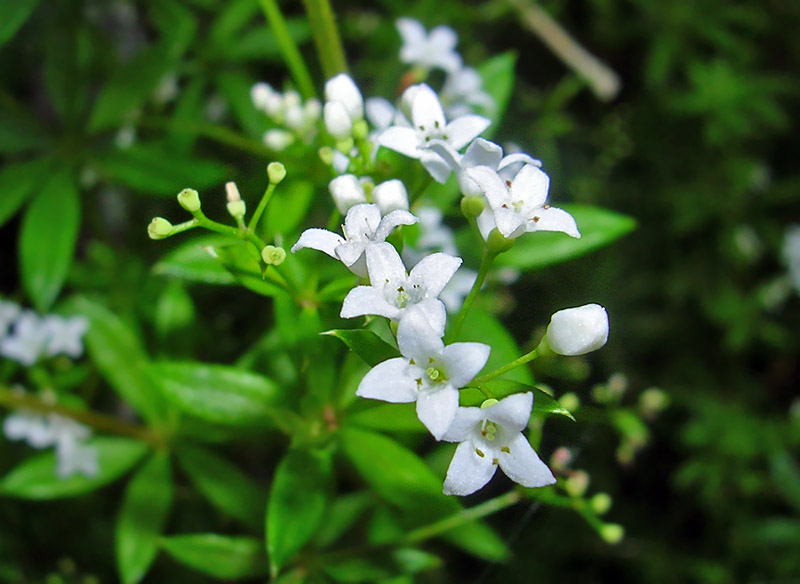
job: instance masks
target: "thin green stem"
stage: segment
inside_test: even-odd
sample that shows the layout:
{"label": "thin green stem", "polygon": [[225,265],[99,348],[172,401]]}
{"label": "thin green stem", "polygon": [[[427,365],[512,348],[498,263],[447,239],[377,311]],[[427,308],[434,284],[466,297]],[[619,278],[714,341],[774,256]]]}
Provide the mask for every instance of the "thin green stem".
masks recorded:
{"label": "thin green stem", "polygon": [[26,409],[46,414],[51,413],[66,417],[99,431],[124,436],[132,437],[149,443],[157,447],[163,445],[163,438],[145,427],[132,425],[110,416],[90,411],[73,409],[54,403],[48,403],[32,395],[18,392],[6,387],[0,387],[0,405],[13,409]]}
{"label": "thin green stem", "polygon": [[457,316],[449,335],[450,342],[456,341],[467,315],[480,291],[497,254],[491,252],[485,248],[484,253],[477,277]]}
{"label": "thin green stem", "polygon": [[335,16],[331,7],[329,0],[304,0],[307,14],[309,18],[316,47],[325,77],[329,79],[340,73],[347,72],[347,65],[336,22]]}
{"label": "thin green stem", "polygon": [[247,229],[243,229],[219,223],[208,218],[201,211],[195,212],[195,218],[199,223],[200,226],[212,231],[219,233],[233,236],[251,242],[257,249],[260,252],[266,245],[264,241],[251,231]]}
{"label": "thin green stem", "polygon": [[249,230],[255,233],[260,219],[266,208],[275,190],[277,185],[270,182],[257,207],[248,225]]}
{"label": "thin green stem", "polygon": [[172,230],[170,236],[178,234],[193,228],[199,225],[201,223],[196,219],[192,219],[172,226]]}
{"label": "thin green stem", "polygon": [[502,375],[514,369],[539,357],[540,355],[538,347],[530,352],[503,366],[493,371],[475,379],[471,383],[471,385],[484,383]]}
{"label": "thin green stem", "polygon": [[316,95],[311,75],[290,33],[276,0],[259,0],[260,5],[278,43],[279,48],[297,86],[298,90],[305,99],[310,99]]}

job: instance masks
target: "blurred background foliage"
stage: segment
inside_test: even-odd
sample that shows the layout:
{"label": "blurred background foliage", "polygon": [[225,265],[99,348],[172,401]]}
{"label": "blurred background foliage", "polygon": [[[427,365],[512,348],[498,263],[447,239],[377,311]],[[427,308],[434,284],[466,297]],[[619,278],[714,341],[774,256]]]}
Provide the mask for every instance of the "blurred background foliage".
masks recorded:
{"label": "blurred background foliage", "polygon": [[[637,442],[626,425],[558,422],[544,434],[546,450],[577,443],[575,465],[590,473],[592,487],[613,495],[613,519],[626,527],[627,538],[618,547],[605,544],[573,514],[547,506],[508,510],[492,520],[517,555],[509,564],[451,566],[468,581],[787,582],[800,575],[800,408],[798,404],[800,300],[786,285],[780,250],[787,225],[800,221],[797,117],[800,4],[787,0],[745,1],[549,0],[539,4],[590,51],[619,74],[623,89],[612,101],[602,101],[521,22],[525,2],[494,1],[479,3],[383,0],[379,2],[334,2],[352,73],[365,95],[395,96],[401,73],[394,19],[410,15],[430,27],[444,23],[456,29],[466,63],[474,65],[509,49],[517,54],[515,89],[495,139],[514,142],[541,160],[552,177],[553,200],[595,204],[633,216],[640,228],[613,246],[574,262],[528,274],[515,284],[503,310],[522,346],[539,338],[533,327],[559,308],[597,301],[608,308],[613,333],[607,347],[587,361],[541,364],[540,371],[559,394],[574,390],[585,405],[593,401],[588,389],[622,371],[625,379],[613,400],[633,408],[644,389],[656,385],[668,394],[672,405]],[[171,212],[174,194],[186,185],[222,196],[221,182],[235,179],[243,192],[263,189],[265,161],[281,157],[260,143],[268,122],[250,103],[249,86],[262,79],[280,88],[289,75],[256,0],[125,1],[121,0],[8,0],[0,6],[0,245],[0,291],[47,311],[61,286],[98,294],[126,320],[142,328],[153,354],[189,355],[218,362],[233,361],[258,335],[260,297],[232,288],[182,284],[151,270],[168,247],[150,243],[144,231],[150,216]],[[58,506],[0,502],[1,521],[11,528],[0,542],[0,555],[21,558],[43,580],[49,572],[75,583],[89,572],[105,583],[115,577],[106,539],[120,493],[116,487]],[[323,81],[300,3],[283,3],[291,29],[320,87]],[[59,255],[76,253],[70,270],[34,282],[17,260],[18,251],[60,267]],[[55,209],[60,219],[43,238],[31,236],[37,216]],[[173,523],[190,532],[200,510],[187,501]],[[168,582],[173,564],[161,558],[156,571]],[[244,448],[239,460],[258,465]],[[196,318],[209,333],[198,336]]]}

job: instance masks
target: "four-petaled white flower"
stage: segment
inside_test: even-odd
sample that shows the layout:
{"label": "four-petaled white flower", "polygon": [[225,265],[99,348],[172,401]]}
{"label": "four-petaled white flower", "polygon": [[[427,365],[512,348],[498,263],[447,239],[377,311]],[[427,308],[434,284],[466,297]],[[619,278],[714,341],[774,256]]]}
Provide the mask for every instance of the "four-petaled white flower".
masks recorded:
{"label": "four-petaled white flower", "polygon": [[490,352],[490,347],[482,343],[466,342],[455,343],[445,346],[439,334],[428,323],[427,315],[419,309],[412,309],[405,314],[398,325],[397,340],[402,357],[390,359],[373,367],[362,380],[356,394],[362,397],[396,403],[407,403],[416,401],[417,414],[420,420],[437,440],[441,439],[455,418],[458,408],[459,394],[458,389],[467,384],[484,367]]}
{"label": "four-petaled white flower", "polygon": [[343,262],[352,272],[360,277],[366,277],[368,273],[365,252],[371,247],[384,241],[397,226],[416,224],[417,218],[407,211],[401,210],[392,211],[382,218],[378,206],[370,204],[359,204],[350,208],[345,218],[343,229],[344,237],[327,230],[316,228],[305,230],[291,249],[293,253],[300,249],[309,248],[321,251],[334,258]]}
{"label": "four-petaled white flower", "polygon": [[396,26],[403,40],[403,45],[400,52],[400,58],[402,62],[426,68],[439,68],[447,72],[457,71],[461,66],[462,60],[459,54],[454,50],[458,41],[456,33],[450,27],[440,26],[433,28],[429,35],[420,22],[409,18],[401,18],[396,21]]}
{"label": "four-petaled white flower", "polygon": [[457,118],[447,123],[441,104],[435,92],[426,84],[412,86],[407,89],[403,99],[410,104],[411,126],[402,123],[398,123],[384,130],[378,137],[379,144],[409,157],[418,159],[437,182],[444,183],[450,174],[450,165],[438,155],[427,148],[431,140],[441,140],[457,151],[467,145],[490,125],[490,119],[475,115],[468,115]]}
{"label": "four-petaled white flower", "polygon": [[494,117],[495,103],[492,97],[483,90],[483,80],[480,75],[474,68],[464,67],[449,74],[446,79],[441,92],[442,101],[450,117],[457,117],[473,113],[475,107],[480,107],[489,117]]}
{"label": "four-petaled white flower", "polygon": [[446,316],[444,304],[437,298],[462,263],[462,259],[442,253],[436,253],[424,258],[408,273],[396,249],[389,242],[368,246],[365,252],[368,274],[372,285],[366,286],[359,286],[351,290],[344,300],[340,314],[344,318],[350,318],[366,315],[376,315],[399,321],[408,309],[415,305],[421,305],[426,314],[431,327],[441,336],[444,330]]}
{"label": "four-petaled white flower", "polygon": [[485,196],[491,208],[497,228],[506,238],[516,238],[526,232],[541,231],[559,231],[576,238],[581,237],[574,218],[565,211],[546,204],[550,178],[537,166],[526,164],[512,180],[503,180],[497,172],[486,166],[479,166],[467,169],[463,172],[478,185]]}
{"label": "four-petaled white flower", "polygon": [[68,318],[52,315],[44,316],[42,326],[48,337],[46,351],[48,356],[63,354],[73,358],[79,358],[83,352],[83,337],[89,328],[89,320],[81,315]]}
{"label": "four-petaled white flower", "polygon": [[0,338],[4,337],[7,333],[9,328],[17,319],[21,311],[21,307],[13,302],[0,300]]}
{"label": "four-petaled white flower", "polygon": [[556,480],[552,473],[538,456],[522,433],[529,420],[533,402],[533,393],[523,393],[509,396],[500,401],[489,400],[481,407],[459,407],[452,424],[442,438],[446,441],[460,443],[449,466],[443,488],[444,493],[450,495],[469,495],[484,486],[493,476],[499,466],[508,477],[525,487],[534,488],[554,484]]}
{"label": "four-petaled white flower", "polygon": [[48,343],[49,333],[42,325],[41,321],[37,315],[30,311],[24,311],[14,325],[12,334],[0,339],[0,354],[27,366],[33,365],[44,353]]}

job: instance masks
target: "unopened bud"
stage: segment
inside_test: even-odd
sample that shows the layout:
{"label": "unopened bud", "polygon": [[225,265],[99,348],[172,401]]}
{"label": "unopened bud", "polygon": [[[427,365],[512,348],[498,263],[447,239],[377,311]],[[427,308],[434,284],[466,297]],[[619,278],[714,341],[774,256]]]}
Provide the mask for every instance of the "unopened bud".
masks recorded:
{"label": "unopened bud", "polygon": [[320,159],[325,165],[330,166],[334,163],[334,153],[333,149],[327,146],[324,146],[318,149],[318,155]]}
{"label": "unopened bud", "polygon": [[277,129],[273,129],[266,132],[263,137],[263,141],[266,147],[276,151],[283,151],[295,141],[295,138],[293,134],[284,130]]}
{"label": "unopened bud", "polygon": [[556,449],[551,456],[550,461],[550,466],[553,471],[556,472],[562,471],[567,469],[573,460],[573,455],[570,449],[562,446]]}
{"label": "unopened bud", "polygon": [[355,140],[364,140],[368,137],[369,129],[367,122],[363,120],[359,120],[354,122],[352,126],[352,134]]}
{"label": "unopened bud", "polygon": [[590,476],[585,470],[575,470],[568,478],[564,486],[567,493],[574,497],[581,497],[586,491],[590,482]]}
{"label": "unopened bud", "polygon": [[[383,216],[393,211],[399,209],[404,210],[409,210],[409,204],[407,191],[403,183],[397,179],[393,179],[379,184],[372,189],[372,199],[378,206]],[[365,184],[365,192],[368,191]]]}
{"label": "unopened bud", "polygon": [[336,144],[336,150],[344,154],[349,155],[352,151],[354,146],[354,142],[352,137],[347,137],[337,141]]}
{"label": "unopened bud", "polygon": [[573,412],[579,409],[580,405],[580,400],[578,396],[573,392],[569,392],[560,397],[558,401],[561,406],[568,411]]}
{"label": "unopened bud", "polygon": [[267,245],[262,250],[261,255],[264,262],[268,265],[279,265],[286,259],[286,251],[282,248],[271,245]]}
{"label": "unopened bud", "polygon": [[235,219],[239,219],[244,217],[246,210],[246,206],[244,201],[240,200],[228,202],[226,206],[229,214]]}
{"label": "unopened bud", "polygon": [[613,524],[609,523],[604,525],[600,530],[600,534],[603,540],[612,545],[616,545],[623,540],[625,533],[624,528],[618,524]]}
{"label": "unopened bud", "polygon": [[225,184],[225,188],[227,200],[229,202],[241,201],[241,197],[238,188],[234,182],[228,182]]}
{"label": "unopened bud", "polygon": [[490,252],[494,254],[498,254],[507,251],[512,248],[516,240],[507,238],[495,228],[491,231],[487,240],[487,245]]}
{"label": "unopened bud", "polygon": [[148,226],[148,234],[151,239],[156,240],[163,239],[171,235],[173,227],[169,221],[161,217],[157,217],[152,220]]}
{"label": "unopened bud", "polygon": [[643,416],[647,418],[653,418],[662,411],[669,405],[669,397],[665,392],[657,388],[648,388],[639,396],[639,408]]}
{"label": "unopened bud", "polygon": [[476,218],[482,213],[485,207],[484,198],[481,196],[466,196],[461,199],[460,206],[462,213],[469,218]]}
{"label": "unopened bud", "polygon": [[590,500],[590,504],[593,511],[598,515],[604,515],[611,507],[612,503],[612,499],[608,493],[601,492],[594,495]]}
{"label": "unopened bud", "polygon": [[550,348],[556,353],[569,356],[582,355],[602,347],[607,341],[609,328],[607,311],[599,304],[590,304],[579,307],[562,310],[552,315],[546,334],[546,341]]}
{"label": "unopened bud", "polygon": [[324,124],[329,134],[336,139],[342,139],[351,135],[352,131],[352,121],[344,105],[340,102],[329,102],[324,105],[323,114]]}
{"label": "unopened bud", "polygon": [[194,213],[200,210],[201,204],[197,190],[187,188],[182,190],[177,196],[177,199],[180,205],[187,211],[191,213]]}
{"label": "unopened bud", "polygon": [[286,175],[286,168],[282,163],[278,162],[273,162],[268,165],[267,170],[268,177],[270,182],[276,185],[283,181]]}

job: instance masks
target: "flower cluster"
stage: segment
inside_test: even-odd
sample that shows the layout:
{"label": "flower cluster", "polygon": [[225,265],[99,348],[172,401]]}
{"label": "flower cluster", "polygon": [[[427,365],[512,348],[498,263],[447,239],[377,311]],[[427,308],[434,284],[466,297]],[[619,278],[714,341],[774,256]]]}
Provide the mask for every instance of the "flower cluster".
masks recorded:
{"label": "flower cluster", "polygon": [[251,99],[256,108],[266,114],[279,127],[268,130],[263,137],[263,142],[268,148],[278,151],[282,151],[298,140],[307,143],[313,139],[316,133],[316,125],[322,111],[320,102],[314,98],[303,101],[299,93],[292,90],[282,93],[274,90],[269,84],[261,82],[253,86],[251,90]]}

